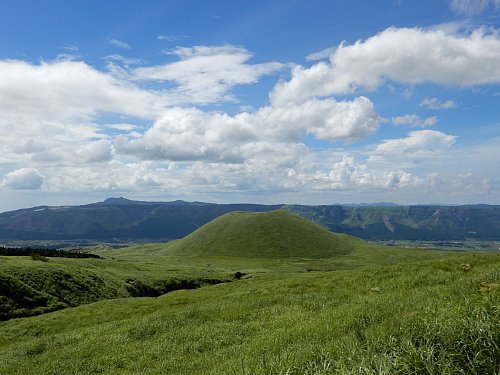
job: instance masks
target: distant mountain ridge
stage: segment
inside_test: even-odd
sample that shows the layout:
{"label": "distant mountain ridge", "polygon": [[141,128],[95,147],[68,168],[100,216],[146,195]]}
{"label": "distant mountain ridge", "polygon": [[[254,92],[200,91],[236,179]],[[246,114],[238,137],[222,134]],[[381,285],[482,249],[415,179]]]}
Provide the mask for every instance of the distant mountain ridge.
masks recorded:
{"label": "distant mountain ridge", "polygon": [[213,203],[197,202],[199,201],[190,202],[179,200],[163,202],[159,201],[140,201],[130,200],[126,198],[122,197],[117,198],[111,197],[103,201],[87,205],[85,206],[110,206],[129,205],[133,204],[142,205],[172,205],[187,206],[196,205],[194,206],[201,205],[214,205]]}
{"label": "distant mountain ridge", "polygon": [[282,208],[300,215],[335,232],[344,233],[366,239],[375,240],[405,239],[410,240],[463,240],[469,238],[481,240],[500,240],[500,205],[483,205],[444,206],[432,205],[402,206],[386,203],[379,203],[366,206],[350,205],[331,205],[315,206],[293,205],[227,204],[177,201],[165,202],[134,201],[121,197],[107,199],[101,202],[77,206],[41,206],[0,213],[0,239],[11,240],[97,240],[107,241],[122,240],[166,241],[183,237],[223,214],[235,211],[269,212]]}
{"label": "distant mountain ridge", "polygon": [[500,205],[482,205],[442,206],[427,205],[403,206],[307,206],[293,205],[284,207],[333,231],[345,233],[362,238],[372,240],[461,240],[469,239],[486,240],[500,240]]}

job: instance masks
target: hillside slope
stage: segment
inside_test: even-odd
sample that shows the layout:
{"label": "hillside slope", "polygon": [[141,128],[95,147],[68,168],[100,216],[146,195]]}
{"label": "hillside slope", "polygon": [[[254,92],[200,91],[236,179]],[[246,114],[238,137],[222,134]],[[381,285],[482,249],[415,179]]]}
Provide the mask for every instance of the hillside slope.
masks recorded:
{"label": "hillside slope", "polygon": [[227,281],[229,277],[229,272],[213,272],[209,274],[201,270],[193,270],[188,267],[182,267],[178,270],[167,269],[167,264],[148,264],[148,260],[141,263],[137,262],[118,261],[110,259],[86,259],[52,258],[41,261],[24,256],[0,256],[0,321],[26,316],[37,315],[64,308],[77,306],[102,300],[129,297],[155,297],[174,290],[196,288],[206,284],[210,285]]}
{"label": "hillside slope", "polygon": [[[51,373],[84,374],[271,374],[496,374],[500,363],[500,323],[498,307],[500,303],[500,255],[469,255],[438,260],[357,270],[284,274],[277,272],[194,290],[182,290],[156,298],[128,298],[102,301],[35,317],[0,322],[0,374],[47,374]],[[470,266],[467,271],[461,266],[463,262]]]}
{"label": "hillside slope", "polygon": [[352,252],[356,246],[361,246],[365,241],[343,234],[335,234],[318,225],[287,211],[280,210],[266,213],[246,212],[234,212],[226,214],[205,225],[186,237],[168,244],[164,253],[174,255],[205,256],[221,256],[281,258],[299,257],[308,258],[328,258]]}

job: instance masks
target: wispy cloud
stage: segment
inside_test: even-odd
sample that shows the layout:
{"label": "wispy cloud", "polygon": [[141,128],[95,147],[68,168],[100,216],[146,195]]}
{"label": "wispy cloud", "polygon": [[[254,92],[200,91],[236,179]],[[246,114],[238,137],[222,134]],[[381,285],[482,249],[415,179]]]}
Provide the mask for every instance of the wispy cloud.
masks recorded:
{"label": "wispy cloud", "polygon": [[455,12],[462,15],[468,16],[472,16],[480,14],[484,12],[489,9],[493,9],[496,10],[500,9],[500,0],[450,0],[450,8]]}
{"label": "wispy cloud", "polygon": [[116,39],[110,39],[109,41],[112,46],[123,49],[131,49],[131,46],[127,43],[123,41]]}
{"label": "wispy cloud", "polygon": [[145,62],[142,59],[138,58],[128,58],[118,54],[112,54],[114,55],[109,55],[102,58],[107,61],[112,61],[124,64],[125,65],[139,65]]}
{"label": "wispy cloud", "polygon": [[457,103],[452,100],[441,101],[438,99],[434,97],[426,97],[420,102],[420,106],[430,109],[437,110],[445,110],[455,108],[457,107]]}
{"label": "wispy cloud", "polygon": [[437,116],[433,116],[423,119],[418,116],[419,115],[413,114],[408,114],[403,116],[393,117],[391,120],[392,124],[397,125],[407,125],[415,127],[426,127],[431,126],[436,124],[438,120]]}
{"label": "wispy cloud", "polygon": [[188,37],[187,35],[171,35],[161,34],[163,35],[158,35],[156,39],[161,40],[169,42],[173,42],[185,39],[189,38]]}
{"label": "wispy cloud", "polygon": [[204,104],[221,101],[230,101],[234,100],[230,92],[234,86],[256,83],[262,76],[274,73],[285,66],[281,63],[273,62],[258,64],[251,64],[247,62],[254,55],[244,48],[230,45],[208,46],[178,47],[164,53],[178,57],[179,61],[167,64],[136,69],[134,73],[136,81],[171,81],[177,84],[177,88],[170,92],[173,100],[179,102],[187,102]]}
{"label": "wispy cloud", "polygon": [[308,55],[306,57],[307,62],[308,61],[314,61],[321,60],[327,58],[335,52],[336,48],[337,47],[330,47]]}
{"label": "wispy cloud", "polygon": [[65,51],[74,52],[79,51],[80,47],[78,45],[72,44],[74,45],[67,45],[62,47]]}

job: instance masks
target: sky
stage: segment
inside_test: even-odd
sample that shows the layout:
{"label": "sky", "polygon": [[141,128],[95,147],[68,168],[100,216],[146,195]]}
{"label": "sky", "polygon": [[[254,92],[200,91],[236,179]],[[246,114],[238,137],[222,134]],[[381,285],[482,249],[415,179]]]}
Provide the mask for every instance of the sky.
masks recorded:
{"label": "sky", "polygon": [[315,204],[390,202],[402,204],[500,204],[500,0],[345,0],[135,1],[103,1],[20,0],[1,3],[0,22],[0,211],[43,205],[83,204],[121,195],[130,199],[257,203]]}

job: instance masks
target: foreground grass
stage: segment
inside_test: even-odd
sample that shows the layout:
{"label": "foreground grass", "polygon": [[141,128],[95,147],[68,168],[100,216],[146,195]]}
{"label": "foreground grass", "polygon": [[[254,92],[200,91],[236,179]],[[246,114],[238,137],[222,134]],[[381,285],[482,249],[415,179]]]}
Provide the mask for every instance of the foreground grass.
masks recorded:
{"label": "foreground grass", "polygon": [[[500,363],[500,257],[496,255],[468,255],[396,265],[380,266],[376,268],[309,272],[294,272],[300,266],[293,262],[288,267],[281,263],[281,272],[256,272],[239,281],[191,290],[176,291],[157,298],[144,298],[108,300],[29,318],[15,319],[0,324],[0,374],[7,374],[118,374],[399,374],[497,374]],[[247,260],[250,269],[257,269],[263,260]],[[228,266],[222,258],[219,263],[210,261],[214,268]],[[238,267],[245,264],[243,260],[238,260]]]}

